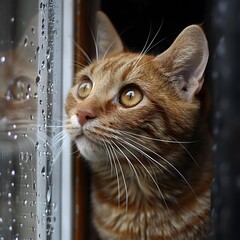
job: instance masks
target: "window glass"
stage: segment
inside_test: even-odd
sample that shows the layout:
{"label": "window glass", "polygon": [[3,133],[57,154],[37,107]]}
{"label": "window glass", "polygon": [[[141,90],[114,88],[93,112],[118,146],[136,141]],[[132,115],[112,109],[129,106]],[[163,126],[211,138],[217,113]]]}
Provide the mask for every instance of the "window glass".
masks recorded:
{"label": "window glass", "polygon": [[61,167],[62,127],[63,123],[62,118],[62,41],[62,1],[52,0],[46,1],[18,0],[1,0],[0,4],[1,14],[0,37],[0,207],[0,239],[60,239],[61,231],[61,213],[62,205],[61,194],[62,172]]}

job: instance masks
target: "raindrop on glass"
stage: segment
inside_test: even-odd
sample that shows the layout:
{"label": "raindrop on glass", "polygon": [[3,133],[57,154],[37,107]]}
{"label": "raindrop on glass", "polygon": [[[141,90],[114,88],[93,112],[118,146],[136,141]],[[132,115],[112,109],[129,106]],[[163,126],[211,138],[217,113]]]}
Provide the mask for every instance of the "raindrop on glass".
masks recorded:
{"label": "raindrop on glass", "polygon": [[35,146],[35,150],[37,150],[39,147],[39,142],[36,142]]}
{"label": "raindrop on glass", "polygon": [[41,81],[41,77],[38,75],[36,78],[36,84],[39,85]]}
{"label": "raindrop on glass", "polygon": [[51,74],[52,68],[51,69],[51,65],[48,61],[47,65],[47,69],[49,74]]}
{"label": "raindrop on glass", "polygon": [[34,180],[33,185],[33,189],[35,192],[36,188],[36,182]]}
{"label": "raindrop on glass", "polygon": [[41,171],[42,176],[45,177],[46,175],[46,170],[44,166]]}
{"label": "raindrop on glass", "polygon": [[41,65],[41,69],[44,69],[45,67],[45,61],[42,61]]}
{"label": "raindrop on glass", "polygon": [[29,83],[27,87],[28,92],[32,91],[31,90],[31,85]]}
{"label": "raindrop on glass", "polygon": [[28,37],[26,36],[24,40],[24,46],[25,48],[28,44]]}
{"label": "raindrop on glass", "polygon": [[16,175],[15,174],[15,170],[12,170],[11,173],[12,176]]}
{"label": "raindrop on glass", "polygon": [[47,49],[46,56],[47,59],[51,58],[50,57],[50,51],[51,50]]}
{"label": "raindrop on glass", "polygon": [[0,59],[0,62],[3,63],[6,61],[5,55],[4,57],[3,55]]}
{"label": "raindrop on glass", "polygon": [[32,34],[35,34],[35,27],[33,25],[31,29]]}
{"label": "raindrop on glass", "polygon": [[47,199],[48,204],[51,200],[51,187],[49,187],[47,193],[46,197]]}

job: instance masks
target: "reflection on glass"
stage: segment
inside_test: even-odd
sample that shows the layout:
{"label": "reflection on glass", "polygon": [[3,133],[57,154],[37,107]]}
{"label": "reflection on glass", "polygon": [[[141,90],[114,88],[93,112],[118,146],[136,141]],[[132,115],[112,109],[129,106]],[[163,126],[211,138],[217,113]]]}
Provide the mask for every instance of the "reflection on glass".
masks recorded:
{"label": "reflection on glass", "polygon": [[58,207],[60,203],[61,163],[59,159],[54,159],[54,150],[60,147],[51,140],[60,131],[58,126],[61,118],[61,93],[61,74],[54,69],[61,69],[61,55],[60,48],[61,40],[55,32],[59,27],[60,21],[61,4],[59,0],[57,10],[55,1],[36,1],[28,0],[24,2],[11,0],[1,0],[0,9],[7,10],[0,16],[3,20],[0,29],[0,240],[16,239],[60,239],[59,233],[60,215]]}

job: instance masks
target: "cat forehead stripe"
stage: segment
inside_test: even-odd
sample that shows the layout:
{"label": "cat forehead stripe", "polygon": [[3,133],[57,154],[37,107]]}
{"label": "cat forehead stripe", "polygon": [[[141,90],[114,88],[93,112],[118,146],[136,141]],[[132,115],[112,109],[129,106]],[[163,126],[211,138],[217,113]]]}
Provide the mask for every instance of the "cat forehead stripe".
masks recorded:
{"label": "cat forehead stripe", "polygon": [[91,66],[90,71],[91,76],[94,76],[99,75],[100,72],[103,75],[109,75],[110,79],[121,79],[122,81],[126,80],[126,79],[130,73],[133,73],[133,69],[137,69],[141,65],[138,63],[142,60],[140,55],[136,54],[132,54],[130,53],[128,54],[124,53],[126,54],[122,54],[119,56],[115,56],[109,59],[106,60],[108,61],[99,62]]}

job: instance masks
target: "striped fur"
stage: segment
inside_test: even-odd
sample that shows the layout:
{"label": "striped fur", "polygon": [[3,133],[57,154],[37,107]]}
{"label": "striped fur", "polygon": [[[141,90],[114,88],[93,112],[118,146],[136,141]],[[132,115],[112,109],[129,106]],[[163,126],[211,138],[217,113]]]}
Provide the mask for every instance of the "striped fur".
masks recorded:
{"label": "striped fur", "polygon": [[[209,147],[205,113],[207,109],[208,101],[203,81],[203,73],[206,65],[208,54],[206,39],[200,27],[192,26],[182,32],[170,48],[165,52],[157,56],[124,52],[119,41],[115,50],[109,48],[105,50],[105,54],[80,71],[76,76],[76,84],[70,91],[66,104],[66,110],[68,117],[66,126],[71,136],[76,143],[82,156],[88,161],[92,171],[92,179],[91,194],[93,214],[93,221],[101,239],[108,240],[162,240],[191,240],[206,239],[210,228],[210,187],[212,176],[212,168],[209,156]],[[143,94],[143,98],[136,106],[127,108],[122,105],[119,97],[123,88],[132,84],[139,87]],[[91,81],[93,87],[89,95],[83,99],[77,96],[78,87],[86,78]],[[86,122],[81,124],[79,114],[85,114]],[[110,24],[104,15],[101,24],[105,21]]]}

